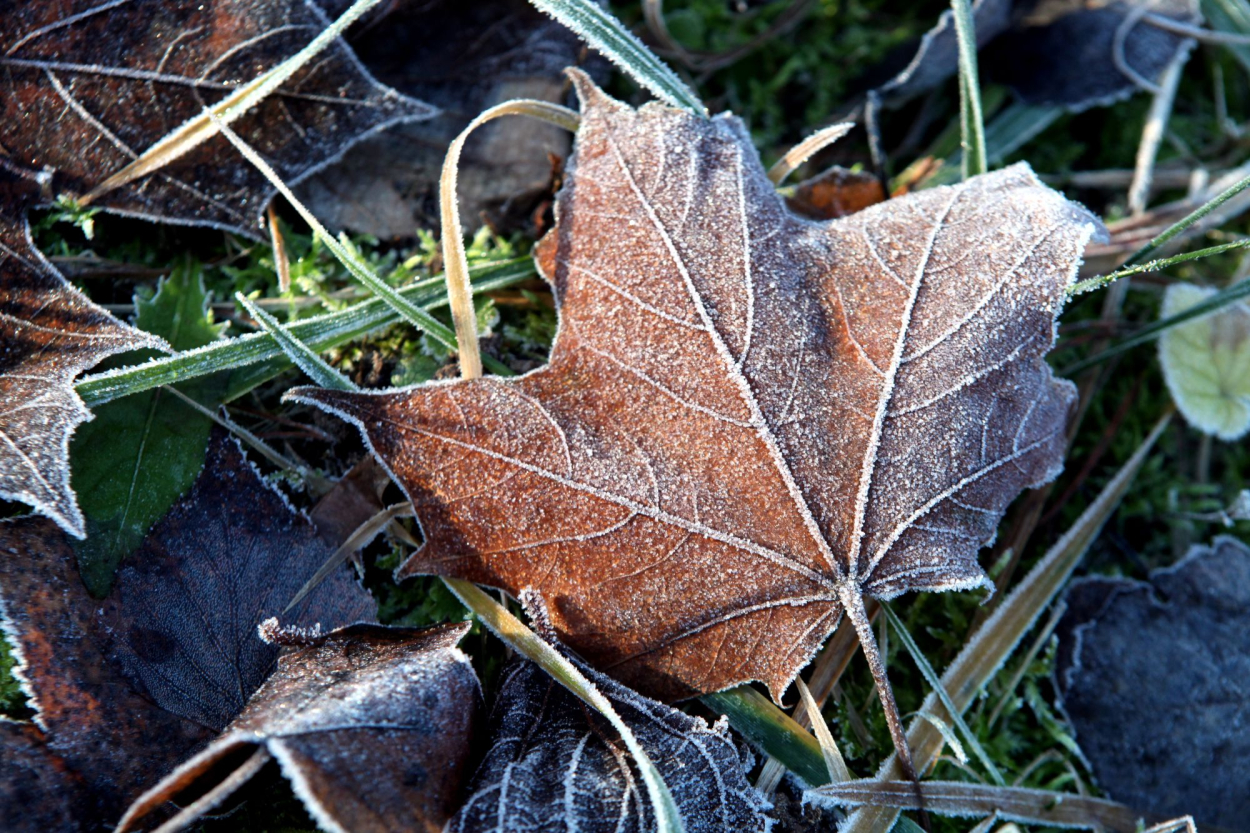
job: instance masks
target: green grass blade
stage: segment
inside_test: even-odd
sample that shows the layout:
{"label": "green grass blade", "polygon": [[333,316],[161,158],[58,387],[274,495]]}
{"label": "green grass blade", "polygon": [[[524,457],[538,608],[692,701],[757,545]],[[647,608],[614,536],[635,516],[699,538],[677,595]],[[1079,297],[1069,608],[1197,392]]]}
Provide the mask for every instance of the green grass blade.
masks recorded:
{"label": "green grass blade", "polygon": [[533,6],[562,23],[645,88],[667,103],[702,116],[708,115],[706,109],[698,97],[685,83],[618,20],[593,0],[529,0]]}
{"label": "green grass blade", "polygon": [[[89,408],[127,395],[225,370],[244,369],[231,375],[224,400],[229,401],[291,366],[291,362],[271,334],[254,333],[214,343],[206,347],[83,378],[75,388]],[[373,298],[348,308],[299,321],[287,327],[288,332],[312,349],[322,352],[355,340],[373,331],[390,326],[402,320],[396,311],[379,298]],[[475,294],[498,290],[536,275],[532,260],[526,257],[495,264],[476,266],[470,270]],[[406,301],[428,311],[447,305],[447,295],[443,275],[437,276],[413,283],[398,292]]]}
{"label": "green grass blade", "polygon": [[701,696],[701,701],[716,713],[726,715],[733,727],[753,744],[780,762],[790,771],[812,786],[819,786],[830,782],[827,766],[818,742],[815,737],[756,690],[748,686],[739,686],[733,689]]}
{"label": "green grass blade", "polygon": [[683,833],[684,828],[681,815],[667,786],[629,726],[619,715],[611,703],[579,669],[550,644],[537,635],[490,596],[471,582],[443,577],[444,583],[479,619],[487,628],[516,651],[538,665],[573,694],[598,711],[612,724],[638,765],[652,808],[658,833]]}
{"label": "green grass blade", "polygon": [[359,388],[322,359],[320,355],[286,330],[274,317],[254,304],[241,293],[236,293],[236,299],[262,327],[265,331],[271,335],[291,360],[296,365],[317,384],[324,388],[347,391],[358,391]]}
{"label": "green grass blade", "polygon": [[959,78],[961,97],[961,143],[963,151],[963,178],[985,173],[988,168],[988,158],[977,65],[977,49],[974,20],[969,0],[952,0],[951,4],[958,41],[959,61]]}
{"label": "green grass blade", "polygon": [[1250,239],[1219,245],[1148,262],[1084,280],[1073,285],[1069,290],[1069,295],[1073,296],[1090,292],[1103,287],[1121,278],[1147,272],[1159,271],[1176,264],[1220,254],[1229,251],[1250,247]]}
{"label": "green grass blade", "polygon": [[1250,186],[1250,176],[1247,176],[1231,186],[1168,228],[1130,256],[1122,266],[1127,267],[1141,262],[1161,247]]}
{"label": "green grass blade", "polygon": [[1194,319],[1217,312],[1224,307],[1250,295],[1250,278],[1229,287],[1202,302],[1175,315],[1159,320],[1140,329],[1131,335],[1116,342],[1103,351],[1062,369],[1061,375],[1070,376],[1153,340],[1170,328]]}
{"label": "green grass blade", "polygon": [[963,718],[961,710],[957,709],[935,671],[906,628],[902,621],[886,602],[881,602],[883,613],[935,694],[945,707],[949,716],[962,735],[968,747],[980,761],[992,780],[999,785],[1006,785],[1006,781]]}

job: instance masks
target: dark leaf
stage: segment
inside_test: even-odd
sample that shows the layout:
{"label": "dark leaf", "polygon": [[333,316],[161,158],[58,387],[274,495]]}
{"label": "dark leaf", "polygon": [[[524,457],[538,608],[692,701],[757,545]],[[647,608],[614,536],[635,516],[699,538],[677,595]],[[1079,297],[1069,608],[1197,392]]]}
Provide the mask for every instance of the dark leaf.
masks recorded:
{"label": "dark leaf", "polygon": [[[656,828],[651,807],[637,766],[609,723],[534,664],[516,657],[505,669],[491,721],[491,748],[474,777],[467,802],[449,825],[447,833],[578,831],[594,833],[646,833]],[[767,801],[746,779],[744,762],[723,721],[710,728],[705,721],[644,697],[579,663],[580,669],[609,700],[634,733],[664,779],[682,815],[686,833],[768,830]]]}
{"label": "dark leaf", "polygon": [[[904,100],[931,89],[954,75],[958,69],[958,43],[952,10],[942,13],[933,29],[925,34],[908,64],[901,72],[877,90],[881,95],[889,99]],[[972,7],[977,46],[981,48],[1010,27],[1014,8],[1019,4],[1017,0],[973,0]]]}
{"label": "dark leaf", "polygon": [[705,119],[654,103],[636,111],[609,98],[578,74],[583,121],[558,203],[558,226],[540,243],[538,261],[555,286],[561,321],[549,366],[520,378],[434,383],[401,392],[355,394],[305,388],[295,395],[355,421],[415,504],[427,541],[400,574],[437,573],[543,596],[562,640],[597,667],[665,701],[759,679],[778,697],[836,624],[846,604],[860,605],[863,593],[887,599],[909,589],[964,589],[988,582],[975,557],[1020,489],[1051,479],[1060,468],[1072,385],[1055,380],[1041,357],[1053,343],[1055,319],[1097,221],[1017,166],[955,186],[909,195],[821,225],[791,215],[766,177],[743,124],[729,116]]}
{"label": "dark leaf", "polygon": [[[24,164],[50,167],[64,173],[66,190],[83,196],[171,131],[302,48],[330,23],[313,0],[200,0],[196,2],[128,2],[3,0],[0,4],[0,65],[5,89],[0,112],[0,144]],[[352,143],[395,122],[430,118],[436,109],[376,83],[341,40],[327,49],[232,127],[270,161],[286,182],[294,183],[338,158]],[[258,221],[273,192],[261,174],[244,163],[219,135],[157,172],[102,196],[96,203],[117,212],[174,222],[208,224],[259,237]]]}
{"label": "dark leaf", "polygon": [[1196,547],[1177,565],[1152,573],[1148,582],[1096,577],[1074,583],[1068,594],[1068,611],[1059,627],[1060,653],[1056,681],[1067,717],[1101,787],[1114,799],[1168,818],[1191,813],[1199,823],[1244,830],[1250,815],[1250,735],[1244,730],[1250,710],[1250,641],[1250,548],[1236,538],[1220,537],[1209,547]]}
{"label": "dark leaf", "polygon": [[79,829],[77,820],[82,814],[82,786],[78,778],[69,771],[64,761],[48,749],[41,731],[34,725],[0,718],[0,808],[5,811],[5,829],[10,833],[47,833],[51,831],[73,831]]}
{"label": "dark leaf", "polygon": [[[562,70],[585,60],[601,75],[602,58],[584,58],[584,47],[574,34],[523,0],[399,0],[385,17],[348,34],[355,50],[381,81],[441,108],[436,118],[399,127],[348,155],[341,164],[311,179],[296,193],[333,226],[349,228],[383,238],[410,237],[417,228],[438,226],[438,181],[448,144],[483,109],[511,98],[531,98],[562,103],[569,89]],[[514,203],[527,201],[536,207],[550,197],[548,153],[566,157],[570,139],[566,131],[529,119],[510,118],[496,121],[474,131],[461,158],[458,193],[465,228],[476,229],[483,211],[495,219],[493,226],[504,234],[528,225],[528,213]],[[512,218],[514,225],[497,223]]]}
{"label": "dark leaf", "polygon": [[885,200],[887,196],[878,178],[870,173],[853,171],[836,166],[800,183],[795,188],[793,195],[786,200],[787,206],[796,213],[818,220],[826,220],[844,217]]}
{"label": "dark leaf", "polygon": [[[164,390],[157,389],[126,397],[96,408],[95,418],[76,433],[71,448],[72,483],[86,518],[87,539],[75,546],[83,579],[94,596],[106,596],[117,564],[138,546],[150,528],[194,482],[203,466],[212,422]],[[189,265],[176,267],[151,298],[136,297],[136,326],[165,339],[173,349],[184,352],[217,341],[224,325],[214,324],[199,269]],[[225,387],[222,377],[208,377],[178,386],[183,393],[212,408]],[[150,355],[127,357],[127,364],[147,359]]]}
{"label": "dark leaf", "polygon": [[[40,199],[48,176],[21,171],[0,157],[0,403],[0,498],[20,501],[51,518],[71,535],[85,536],[84,520],[71,487],[68,455],[70,436],[78,425],[92,417],[73,387],[75,376],[109,356],[142,347],[165,348],[163,340],[127,326],[96,305],[64,279],[33,247],[25,211]],[[9,116],[0,116],[0,131],[5,122]],[[6,12],[0,7],[0,20]]]}
{"label": "dark leaf", "polygon": [[[132,799],[234,718],[272,669],[279,649],[256,638],[256,625],[278,612],[333,551],[308,520],[293,511],[278,493],[263,482],[232,441],[219,434],[210,449],[209,464],[193,488],[152,531],[140,549],[119,572],[113,595],[101,603],[91,599],[77,573],[68,539],[52,523],[31,517],[0,523],[0,608],[5,632],[20,663],[15,672],[23,682],[48,748],[83,785],[87,817],[113,822]],[[331,577],[294,611],[293,625],[332,627],[370,617],[373,603],[345,569]],[[16,810],[0,806],[0,817]]]}
{"label": "dark leaf", "polygon": [[462,622],[422,629],[356,625],[338,630],[282,654],[276,671],[224,734],[138,800],[118,828],[128,830],[167,801],[206,796],[179,816],[179,830],[243,784],[272,755],[309,811],[324,830],[351,830],[356,833],[438,831],[454,811],[469,755],[471,730],[481,697],[477,679],[468,659],[456,646],[471,625]]}

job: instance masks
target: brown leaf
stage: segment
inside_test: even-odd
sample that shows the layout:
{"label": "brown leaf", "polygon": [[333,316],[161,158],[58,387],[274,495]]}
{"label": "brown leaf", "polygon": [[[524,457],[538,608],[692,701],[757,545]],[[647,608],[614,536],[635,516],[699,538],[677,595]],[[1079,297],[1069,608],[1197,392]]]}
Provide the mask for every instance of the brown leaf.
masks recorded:
{"label": "brown leaf", "polygon": [[[68,191],[82,196],[174,129],[302,48],[327,26],[330,20],[312,0],[206,0],[170,3],[105,3],[77,0],[68,3],[7,1],[1,5],[0,60],[6,89],[0,111],[0,143],[18,162],[62,171]],[[342,40],[332,45],[232,127],[268,160],[290,185],[337,159],[352,143],[395,122],[430,118],[437,109],[376,83]],[[215,225],[260,238],[259,218],[274,191],[260,173],[240,160],[219,135],[157,172],[106,194],[96,204],[118,212],[176,222]]]}
{"label": "brown leaf", "polygon": [[[467,800],[447,828],[447,833],[481,833],[498,830],[499,819],[507,819],[507,830],[576,831],[583,833],[644,833],[655,829],[655,821],[636,764],[610,724],[534,663],[516,657],[505,667],[491,719],[491,746],[474,777]],[[746,764],[723,721],[710,728],[705,721],[644,697],[583,665],[579,668],[606,697],[632,730],[663,778],[682,817],[685,833],[760,832],[769,828],[767,799],[746,780]]]}
{"label": "brown leaf", "polygon": [[42,732],[32,724],[19,722],[0,717],[0,808],[5,810],[5,829],[11,833],[46,833],[50,831],[73,831],[79,829],[77,820],[83,813],[80,781],[68,769],[64,761],[48,749]]}
{"label": "brown leaf", "polygon": [[1018,491],[1053,477],[1060,467],[1073,386],[1056,380],[1041,358],[1054,341],[1054,321],[1097,220],[1040,183],[1022,164],[948,188],[908,195],[822,225],[792,216],[768,181],[743,125],[731,116],[705,119],[654,103],[636,111],[607,97],[578,74],[584,117],[558,207],[558,226],[540,245],[538,259],[560,303],[560,327],[549,366],[515,380],[486,378],[375,394],[304,389],[296,395],[354,421],[409,494],[428,542],[399,573],[437,573],[544,596],[559,636],[595,666],[664,700],[762,679],[779,696],[835,625],[846,604],[862,614],[862,593],[886,599],[910,589],[944,590],[988,584],[975,556]]}
{"label": "brown leaf", "polygon": [[0,159],[0,402],[0,497],[27,503],[77,537],[84,537],[84,520],[69,482],[68,445],[74,429],[92,416],[72,386],[75,376],[111,355],[145,347],[167,349],[164,340],[125,325],[74,288],[34,249],[26,216],[27,209],[39,199],[49,177],[21,170]]}
{"label": "brown leaf", "polygon": [[792,211],[812,219],[825,220],[843,217],[886,200],[886,195],[879,179],[870,173],[852,171],[838,166],[834,166],[818,175],[799,183],[795,188],[794,194],[785,201]]}
{"label": "brown leaf", "polygon": [[[114,821],[132,799],[236,716],[271,671],[279,650],[255,637],[258,623],[277,613],[334,549],[260,477],[231,440],[219,434],[209,448],[209,465],[185,498],[152,530],[141,549],[120,569],[112,596],[100,603],[90,598],[78,575],[68,538],[49,521],[31,517],[0,522],[0,623],[20,663],[15,672],[36,711],[35,721],[49,750],[82,784],[85,798],[75,818]],[[336,626],[368,616],[373,604],[347,571],[339,571],[305,600],[291,620],[294,624]],[[15,813],[14,805],[0,805],[0,817]],[[0,783],[16,776],[0,769]]]}
{"label": "brown leaf", "polygon": [[313,817],[325,830],[380,831],[439,831],[454,811],[469,755],[471,730],[481,697],[477,679],[468,658],[455,646],[471,627],[467,622],[422,629],[357,625],[341,629],[281,655],[278,668],[225,733],[204,751],[181,766],[136,802],[117,829],[124,832],[168,801],[207,796],[206,800],[188,806],[171,829],[181,829],[223,800],[257,771],[254,763],[274,757]]}

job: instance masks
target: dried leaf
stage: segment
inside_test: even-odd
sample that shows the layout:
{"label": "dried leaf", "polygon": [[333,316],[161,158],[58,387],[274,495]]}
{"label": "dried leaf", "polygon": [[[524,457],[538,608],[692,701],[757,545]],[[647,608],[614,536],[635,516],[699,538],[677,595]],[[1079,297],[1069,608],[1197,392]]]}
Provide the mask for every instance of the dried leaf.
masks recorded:
{"label": "dried leaf", "polygon": [[[28,696],[47,748],[83,786],[83,804],[70,809],[76,818],[114,821],[132,799],[233,718],[272,669],[278,650],[255,637],[256,625],[277,612],[332,551],[309,521],[293,512],[278,493],[263,483],[232,441],[219,435],[210,450],[210,464],[189,494],[153,530],[139,552],[119,572],[113,596],[99,603],[90,597],[73,566],[74,555],[67,538],[51,522],[29,517],[0,523],[0,622],[20,664],[14,670]],[[327,581],[296,610],[294,624],[333,626],[360,620],[372,610],[370,599],[344,570]],[[0,806],[0,817],[18,812],[11,806]],[[11,776],[0,769],[0,783]]]}
{"label": "dried leaf", "polygon": [[[442,108],[440,114],[427,121],[405,125],[363,145],[334,167],[306,182],[296,194],[333,228],[349,228],[383,238],[410,237],[414,229],[439,225],[438,180],[448,145],[478,113],[502,101],[523,98],[563,103],[568,91],[563,69],[586,62],[593,73],[605,75],[603,58],[585,56],[584,44],[569,29],[536,10],[527,0],[407,0],[393,4],[388,15],[348,37],[362,60],[383,83]],[[548,154],[568,155],[568,132],[533,120],[509,119],[481,127],[468,142],[461,160],[458,191],[463,225],[470,230],[480,226],[483,212],[497,220],[511,216],[527,224],[531,212],[550,199]],[[335,0],[331,14],[345,4]],[[505,234],[518,226],[503,226]]]}
{"label": "dried leaf", "polygon": [[[1131,95],[1145,83],[1154,83],[1166,67],[1191,44],[1185,38],[1152,25],[1143,19],[1146,12],[1190,24],[1199,22],[1198,0],[1119,0],[1091,3],[1060,0],[978,0],[973,7],[982,74],[990,81],[1010,85],[1027,104],[1063,106],[1071,110],[1107,105]],[[898,100],[910,98],[938,85],[958,72],[958,56],[955,29],[949,10],[923,39],[907,67],[878,90],[883,96]]]}
{"label": "dried leaf", "polygon": [[[71,3],[5,2],[0,10],[5,26],[0,36],[0,61],[7,89],[0,112],[0,143],[23,164],[48,166],[64,173],[66,190],[82,196],[175,128],[298,51],[330,24],[313,0],[217,0],[154,4],[77,0]],[[294,183],[334,161],[354,142],[395,122],[430,118],[436,109],[378,84],[340,40],[232,126],[270,161],[288,183]],[[219,135],[157,172],[101,196],[95,203],[118,212],[175,222],[214,225],[262,238],[259,218],[274,191],[257,171],[240,161]]]}
{"label": "dried leaf", "polygon": [[818,220],[826,220],[847,216],[870,206],[885,201],[886,195],[880,180],[870,173],[853,171],[835,166],[818,175],[798,184],[793,195],[786,200],[788,207],[797,213]]}
{"label": "dried leaf", "polygon": [[836,624],[845,604],[862,605],[861,593],[888,598],[910,589],[956,589],[989,583],[974,558],[1012,497],[1058,472],[1073,387],[1055,380],[1041,357],[1054,341],[1054,318],[1097,221],[1017,166],[957,186],[910,195],[822,225],[795,218],[769,184],[742,123],[730,117],[704,119],[656,104],[635,111],[610,99],[577,73],[584,117],[558,207],[558,227],[540,244],[539,264],[555,285],[561,321],[549,366],[514,380],[486,378],[374,394],[302,389],[294,394],[354,421],[410,496],[428,541],[400,574],[437,573],[544,596],[560,638],[597,667],[666,701],[762,679],[777,698]]}
{"label": "dried leaf", "polygon": [[137,801],[117,828],[121,833],[167,802],[203,795],[210,799],[189,805],[170,830],[182,829],[243,784],[257,770],[237,762],[275,758],[310,813],[324,830],[381,831],[440,831],[454,810],[469,757],[471,730],[481,697],[477,678],[467,657],[455,646],[471,627],[467,622],[422,629],[356,625],[341,629],[281,655],[278,668],[225,733],[204,751],[186,762]]}
{"label": "dried leaf", "polygon": [[34,249],[25,211],[38,200],[48,177],[21,171],[0,158],[0,399],[4,404],[0,416],[0,498],[26,502],[76,537],[85,536],[84,520],[71,488],[68,455],[70,436],[78,425],[92,417],[73,387],[75,376],[109,356],[143,347],[165,348],[162,339],[130,328],[93,303],[69,283]]}
{"label": "dried leaf", "polygon": [[[1159,356],[1165,380],[1179,409],[1190,424],[1202,431],[1228,441],[1238,440],[1250,430],[1250,304],[1240,302],[1229,305],[1215,314],[1189,321],[1165,330],[1159,340]],[[1168,286],[1159,318],[1168,318],[1194,306],[1216,294],[1218,290],[1180,283]]]}
{"label": "dried leaf", "polygon": [[[636,766],[611,725],[534,664],[517,657],[505,668],[491,721],[492,745],[474,777],[466,802],[447,828],[447,833],[483,833],[487,831],[583,831],[587,833],[645,833],[656,827]],[[644,697],[579,663],[579,668],[612,703],[657,766],[680,811],[686,833],[768,830],[767,801],[745,778],[745,764],[723,721],[710,728],[705,721]]]}
{"label": "dried leaf", "polygon": [[1060,657],[1055,676],[1063,708],[1099,784],[1112,798],[1165,817],[1191,813],[1199,823],[1243,830],[1250,815],[1250,738],[1244,730],[1250,699],[1244,682],[1250,677],[1246,635],[1250,627],[1250,548],[1236,538],[1218,537],[1210,547],[1196,547],[1178,564],[1152,573],[1148,582],[1096,577],[1074,583],[1068,594],[1068,611],[1059,627]]}
{"label": "dried leaf", "polygon": [[5,810],[5,829],[11,833],[46,833],[50,831],[73,831],[78,829],[77,816],[81,811],[81,783],[66,767],[65,762],[48,749],[40,730],[32,724],[19,722],[0,717],[0,808]]}

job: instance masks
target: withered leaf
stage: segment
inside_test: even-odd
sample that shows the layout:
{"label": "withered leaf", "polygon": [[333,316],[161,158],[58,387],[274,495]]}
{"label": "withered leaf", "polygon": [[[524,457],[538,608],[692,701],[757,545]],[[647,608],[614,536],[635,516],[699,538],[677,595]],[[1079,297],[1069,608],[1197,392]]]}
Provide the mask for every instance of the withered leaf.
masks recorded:
{"label": "withered leaf", "polygon": [[167,801],[198,797],[178,819],[185,825],[223,800],[257,770],[256,764],[274,757],[302,801],[323,829],[363,832],[439,831],[455,809],[469,756],[470,734],[481,697],[477,678],[467,657],[455,646],[471,627],[467,622],[422,629],[356,625],[337,630],[283,654],[274,673],[220,738],[181,766],[136,802],[117,829],[124,832]]}
{"label": "withered leaf", "polygon": [[793,194],[786,201],[788,207],[796,213],[817,220],[825,220],[843,217],[885,200],[887,196],[880,180],[871,173],[854,171],[835,166],[815,176],[797,184]]}
{"label": "withered leaf", "polygon": [[[511,98],[532,98],[562,104],[568,92],[563,68],[584,63],[595,72],[607,63],[595,55],[587,56],[579,37],[523,0],[400,0],[387,4],[386,15],[350,31],[347,37],[363,62],[385,84],[441,108],[437,117],[407,124],[363,144],[337,165],[307,180],[296,193],[328,223],[385,238],[412,236],[413,229],[439,225],[438,181],[448,144],[484,109]],[[567,132],[535,120],[506,118],[480,127],[467,142],[460,164],[458,192],[463,223],[468,230],[479,227],[484,212],[497,230],[512,231],[550,196],[548,153],[566,157],[570,141]],[[347,6],[344,0],[323,3],[332,15]]]}
{"label": "withered leaf", "polygon": [[0,498],[25,502],[77,537],[84,537],[84,520],[71,487],[68,454],[70,437],[77,426],[92,416],[72,386],[75,376],[109,356],[143,347],[164,348],[164,340],[123,324],[72,286],[34,248],[25,211],[38,200],[48,176],[20,170],[0,157],[0,403]]}
{"label": "withered leaf", "polygon": [[[152,531],[141,549],[119,573],[112,596],[100,603],[90,598],[77,572],[68,538],[48,520],[30,517],[4,521],[0,529],[0,622],[20,664],[15,670],[36,712],[34,721],[48,750],[81,784],[84,798],[70,809],[76,819],[116,820],[129,802],[236,716],[272,669],[278,650],[255,637],[258,623],[281,611],[295,590],[322,564],[334,548],[262,481],[232,441],[219,435],[210,448],[208,467],[192,489]],[[296,612],[292,624],[333,627],[369,617],[372,602],[344,569],[311,594]],[[0,783],[19,777],[0,765]],[[3,805],[0,815],[7,818],[19,810]],[[60,799],[48,780],[49,801]]]}
{"label": "withered leaf", "polygon": [[49,831],[76,831],[81,799],[81,785],[62,760],[47,748],[42,732],[34,725],[0,717],[0,808],[5,810],[5,829],[11,833],[45,833]]}
{"label": "withered leaf", "polygon": [[824,224],[791,215],[766,177],[744,126],[731,116],[704,119],[653,103],[636,111],[609,98],[577,73],[584,118],[558,204],[558,225],[541,243],[537,260],[556,288],[561,323],[548,366],[515,380],[488,378],[361,395],[303,388],[294,395],[355,421],[416,506],[427,542],[399,573],[438,573],[543,596],[560,639],[595,666],[655,697],[668,700],[762,679],[778,697],[851,604],[917,589],[963,589],[988,582],[975,557],[1018,491],[1056,475],[1073,386],[1055,380],[1041,357],[1053,343],[1055,318],[1097,221],[1018,165],[956,186],[909,195]]}
{"label": "withered leaf", "polygon": [[[484,833],[488,831],[582,831],[586,833],[644,833],[656,829],[651,807],[637,766],[610,724],[533,663],[515,657],[505,669],[491,720],[491,747],[475,775],[466,801],[447,829],[447,833]],[[644,697],[579,663],[582,671],[609,700],[634,733],[664,779],[680,811],[687,833],[767,831],[769,802],[746,780],[743,760],[723,721],[710,728],[705,721]]]}
{"label": "withered leaf", "polygon": [[1250,628],[1250,548],[1236,538],[1218,536],[1211,546],[1197,546],[1174,566],[1151,573],[1149,582],[1094,577],[1075,582],[1067,595],[1068,609],[1059,627],[1060,649],[1055,677],[1063,708],[1100,786],[1115,800],[1168,817],[1191,813],[1199,823],[1243,830],[1250,815],[1250,735],[1244,730],[1250,710],[1250,652],[1246,635]]}
{"label": "withered leaf", "polygon": [[[1196,23],[1201,19],[1197,0],[1118,0],[1086,3],[1069,0],[978,0],[972,4],[982,72],[986,79],[1011,86],[1027,104],[1056,105],[1073,110],[1108,104],[1127,97],[1147,83],[1154,83],[1169,64],[1192,45],[1186,38],[1153,25],[1143,17],[1149,13],[1183,23]],[[951,11],[946,11],[921,42],[907,67],[878,90],[886,98],[905,99],[921,93],[955,75],[958,69],[957,39]]]}
{"label": "withered leaf", "polygon": [[[167,3],[0,1],[0,54],[4,91],[0,112],[0,145],[22,164],[51,167],[63,173],[67,191],[83,196],[175,128],[304,47],[330,23],[313,0],[205,0]],[[437,109],[376,83],[341,39],[327,49],[232,127],[270,161],[286,182],[294,183],[334,161],[354,142],[395,122],[432,117]],[[237,157],[223,137],[213,138],[159,171],[100,197],[96,204],[121,213],[184,223],[209,224],[258,237],[258,220],[274,191],[260,173]]]}

